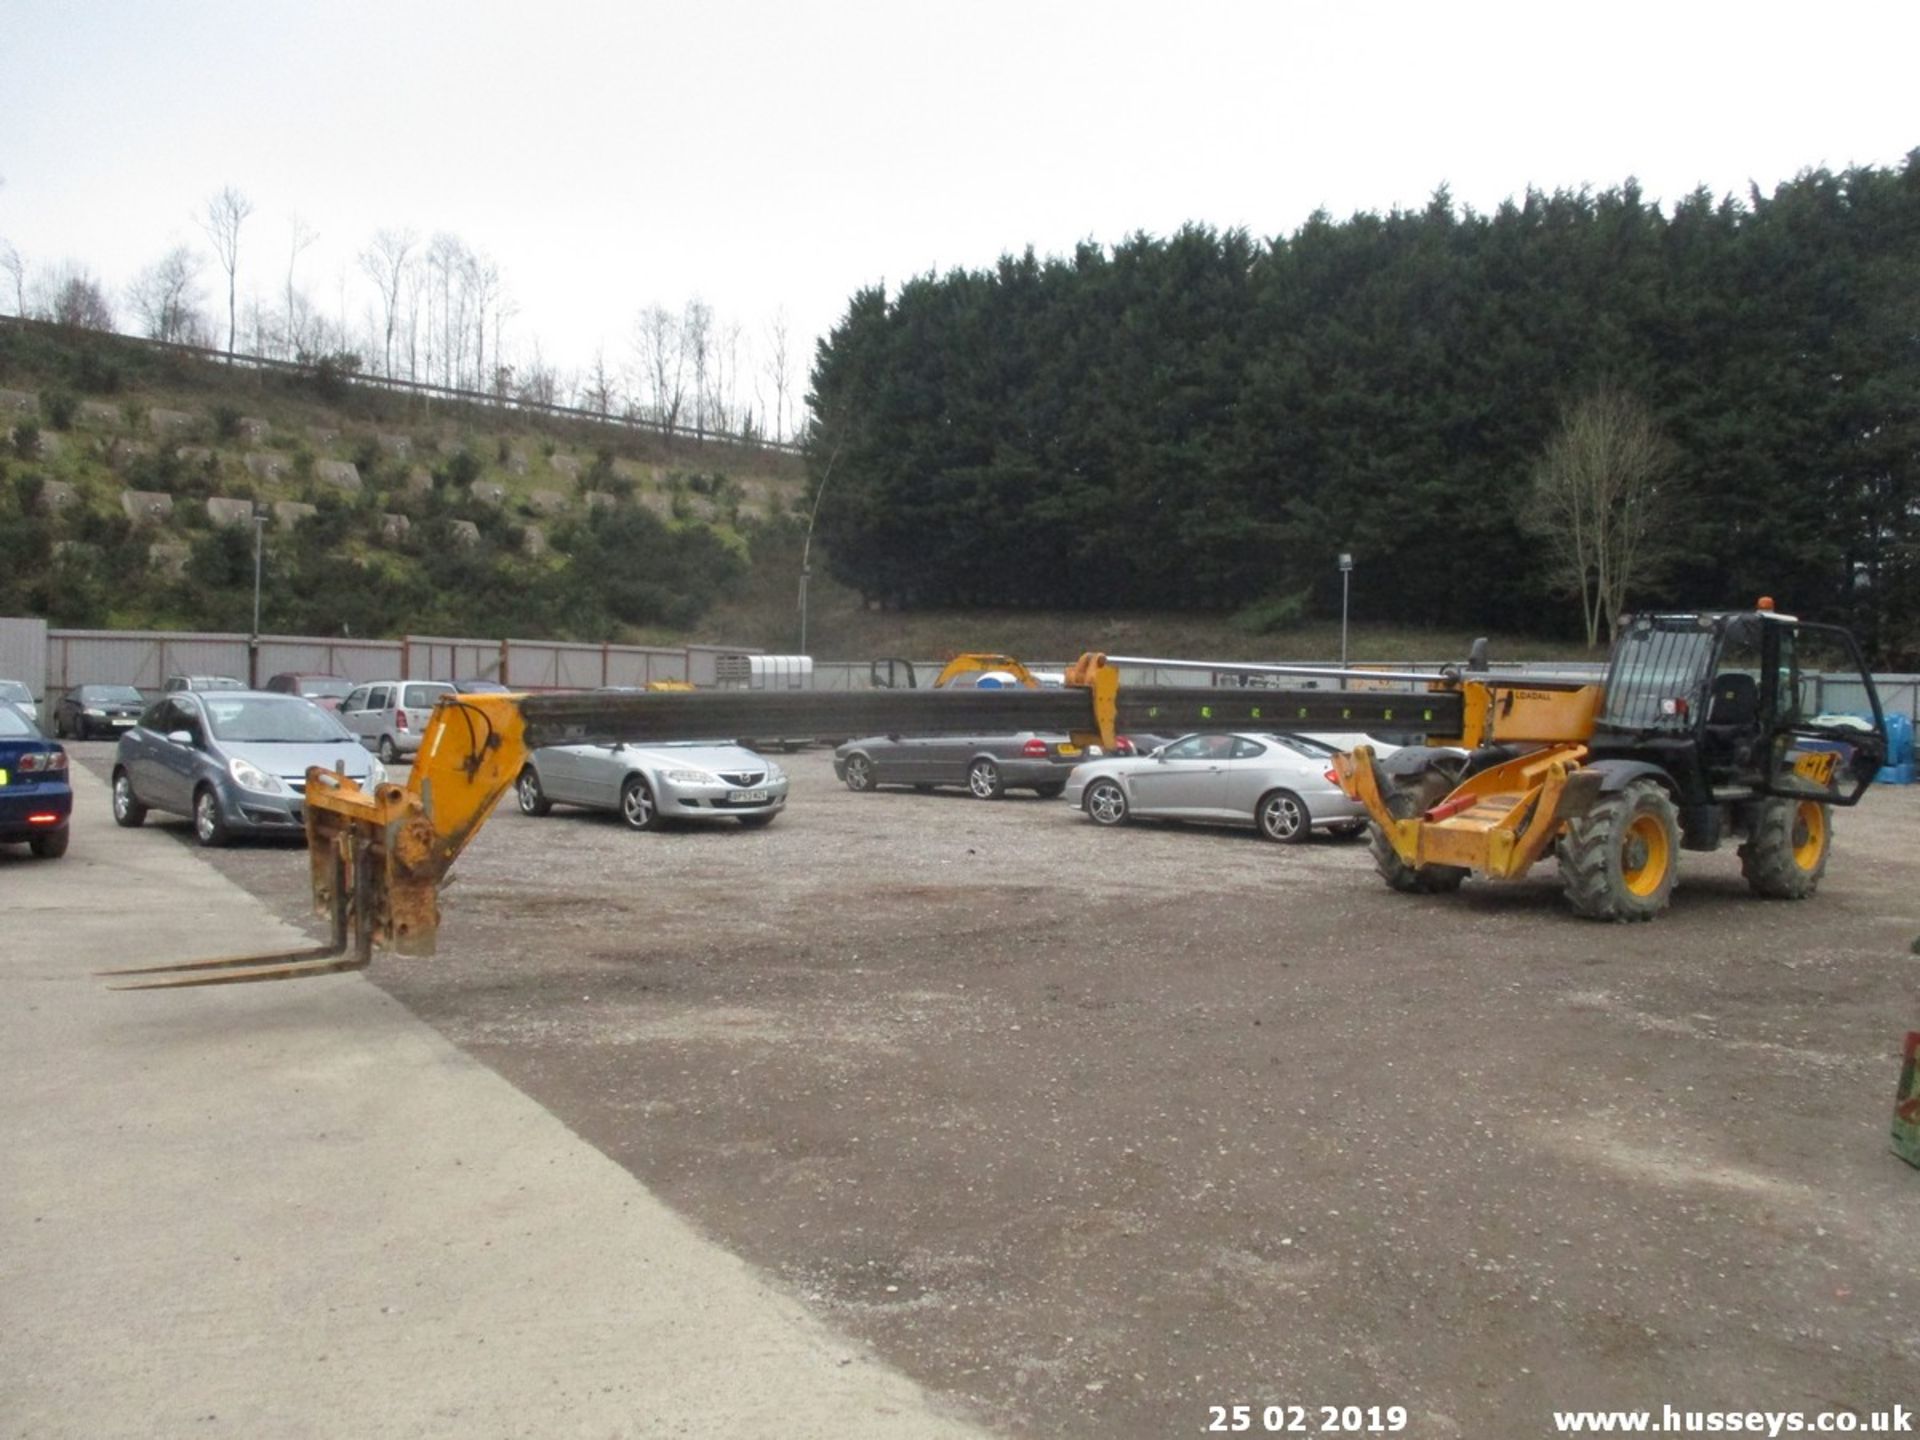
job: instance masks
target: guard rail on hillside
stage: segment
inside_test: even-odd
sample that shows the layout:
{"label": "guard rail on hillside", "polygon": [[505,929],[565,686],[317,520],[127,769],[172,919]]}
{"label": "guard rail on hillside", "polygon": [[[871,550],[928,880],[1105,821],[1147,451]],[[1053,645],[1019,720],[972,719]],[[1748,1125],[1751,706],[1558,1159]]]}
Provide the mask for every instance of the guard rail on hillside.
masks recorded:
{"label": "guard rail on hillside", "polygon": [[[802,443],[670,423],[627,413],[617,414],[522,398],[498,392],[479,391],[383,376],[357,370],[325,370],[314,364],[237,353],[110,332],[93,332],[125,345],[152,352],[188,358],[207,363],[315,378],[324,373],[349,386],[413,395],[492,410],[530,414],[703,443],[727,444],[797,455],[805,452]],[[0,316],[0,325],[70,339],[75,333],[72,327],[14,316]]]}

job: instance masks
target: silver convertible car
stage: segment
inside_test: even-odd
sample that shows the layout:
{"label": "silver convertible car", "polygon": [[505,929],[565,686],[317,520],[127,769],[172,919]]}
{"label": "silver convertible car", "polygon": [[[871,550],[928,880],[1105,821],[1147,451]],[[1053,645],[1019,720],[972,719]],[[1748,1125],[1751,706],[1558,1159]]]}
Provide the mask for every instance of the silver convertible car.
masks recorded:
{"label": "silver convertible car", "polygon": [[786,803],[790,782],[779,765],[735,743],[702,741],[636,745],[583,744],[536,749],[518,777],[516,791],[521,812],[541,817],[556,803],[616,812],[634,830],[653,830],[664,820],[736,820],[746,828],[768,826]]}
{"label": "silver convertible car", "polygon": [[999,799],[1009,789],[1027,789],[1044,799],[1062,794],[1072,768],[1086,756],[1066,735],[1041,735],[1029,732],[995,736],[968,735],[919,737],[877,736],[847,741],[836,748],[833,759],[835,773],[852,791],[865,792],[883,785],[907,785],[924,792],[940,786],[963,786],[978,799]]}
{"label": "silver convertible car", "polygon": [[1106,759],[1078,766],[1069,780],[1066,797],[1099,825],[1115,826],[1134,818],[1163,818],[1255,827],[1264,838],[1281,842],[1303,842],[1315,828],[1356,835],[1367,825],[1364,807],[1346,797],[1331,777],[1331,761],[1336,751],[1364,742],[1381,755],[1398,748],[1360,736],[1331,737],[1210,732],[1188,735],[1144,757]]}

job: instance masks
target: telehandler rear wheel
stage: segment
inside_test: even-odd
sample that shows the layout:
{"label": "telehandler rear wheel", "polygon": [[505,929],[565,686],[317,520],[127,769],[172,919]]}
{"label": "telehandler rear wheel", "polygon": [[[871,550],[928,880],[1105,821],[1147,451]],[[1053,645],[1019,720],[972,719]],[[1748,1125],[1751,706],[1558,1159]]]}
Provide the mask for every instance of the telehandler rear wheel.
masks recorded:
{"label": "telehandler rear wheel", "polygon": [[1830,807],[1815,801],[1771,798],[1755,806],[1748,840],[1738,849],[1743,874],[1754,893],[1765,898],[1802,899],[1813,894],[1825,869],[1830,851],[1832,829]]}
{"label": "telehandler rear wheel", "polygon": [[1576,913],[1586,918],[1619,922],[1648,921],[1668,907],[1675,882],[1680,839],[1676,808],[1666,790],[1654,779],[1638,779],[1599,799],[1584,817],[1568,822],[1556,846],[1564,892]]}

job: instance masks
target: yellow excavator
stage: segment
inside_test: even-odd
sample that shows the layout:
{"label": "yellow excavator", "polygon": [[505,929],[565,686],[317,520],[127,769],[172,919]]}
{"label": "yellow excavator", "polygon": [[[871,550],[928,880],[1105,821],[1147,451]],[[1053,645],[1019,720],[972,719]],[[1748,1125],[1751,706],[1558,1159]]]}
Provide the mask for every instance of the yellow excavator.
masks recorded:
{"label": "yellow excavator", "polygon": [[[1025,667],[1005,656],[961,656],[950,671],[1006,671],[1020,682],[1001,688],[949,686],[855,692],[751,691],[446,695],[433,713],[407,783],[366,790],[334,771],[310,770],[304,807],[314,907],[333,922],[330,943],[310,950],[127,970],[140,986],[228,984],[362,969],[380,946],[404,955],[433,952],[442,884],[535,750],[547,745],[777,734],[1066,732],[1109,753],[1125,730],[1180,733],[1197,729],[1385,733],[1423,741],[1380,759],[1364,743],[1334,762],[1338,780],[1372,817],[1372,854],[1383,879],[1397,891],[1429,895],[1455,889],[1468,874],[1514,880],[1552,851],[1574,912],[1613,922],[1650,919],[1668,905],[1680,850],[1711,850],[1737,836],[1748,885],[1761,896],[1801,899],[1815,890],[1831,850],[1831,807],[1857,804],[1885,757],[1884,723],[1870,675],[1847,632],[1778,614],[1767,601],[1753,611],[1641,615],[1622,619],[1604,678],[1492,673],[1480,644],[1464,666],[1430,674],[1082,656],[1058,688],[1040,688]],[[1258,677],[1245,688],[1121,684],[1121,670],[1185,665]],[[1872,711],[1864,721],[1815,713],[1817,686],[1841,677]]]}

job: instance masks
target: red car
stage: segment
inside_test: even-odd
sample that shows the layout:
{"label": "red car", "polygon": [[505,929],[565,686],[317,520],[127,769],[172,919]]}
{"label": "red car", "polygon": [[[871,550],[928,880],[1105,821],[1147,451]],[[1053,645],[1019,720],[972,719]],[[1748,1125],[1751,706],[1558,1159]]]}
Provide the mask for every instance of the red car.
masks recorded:
{"label": "red car", "polygon": [[307,698],[329,711],[337,711],[342,701],[352,689],[351,682],[335,675],[286,672],[271,677],[263,688],[270,692],[292,694]]}

